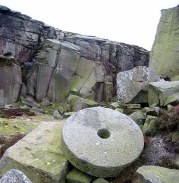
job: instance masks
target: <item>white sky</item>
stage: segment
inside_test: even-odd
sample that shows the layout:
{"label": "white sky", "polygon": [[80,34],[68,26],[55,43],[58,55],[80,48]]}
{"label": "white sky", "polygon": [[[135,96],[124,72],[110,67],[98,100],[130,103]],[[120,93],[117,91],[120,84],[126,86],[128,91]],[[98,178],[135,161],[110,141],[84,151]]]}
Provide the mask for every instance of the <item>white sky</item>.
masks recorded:
{"label": "white sky", "polygon": [[24,14],[28,15],[35,19],[42,21],[49,25],[51,25],[62,30],[79,33],[86,35],[90,35],[130,44],[134,44],[145,48],[150,50],[152,46],[160,16],[160,10],[176,6],[179,4],[179,0],[0,0],[0,4],[8,7],[14,10],[19,11]]}

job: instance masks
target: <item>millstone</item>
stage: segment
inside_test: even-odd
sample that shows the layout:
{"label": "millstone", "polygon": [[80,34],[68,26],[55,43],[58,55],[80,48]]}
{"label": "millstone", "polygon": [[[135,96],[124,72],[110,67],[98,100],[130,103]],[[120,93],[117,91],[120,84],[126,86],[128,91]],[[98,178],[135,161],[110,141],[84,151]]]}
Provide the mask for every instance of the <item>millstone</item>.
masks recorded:
{"label": "millstone", "polygon": [[113,177],[118,175],[125,167],[129,165],[138,158],[141,153],[143,149],[144,143],[143,135],[140,129],[136,123],[131,119],[125,115],[119,112],[115,111],[111,109],[100,107],[94,107],[81,110],[69,117],[66,122],[63,128],[62,135],[62,146],[64,153],[69,161],[77,168],[91,175],[98,177]]}

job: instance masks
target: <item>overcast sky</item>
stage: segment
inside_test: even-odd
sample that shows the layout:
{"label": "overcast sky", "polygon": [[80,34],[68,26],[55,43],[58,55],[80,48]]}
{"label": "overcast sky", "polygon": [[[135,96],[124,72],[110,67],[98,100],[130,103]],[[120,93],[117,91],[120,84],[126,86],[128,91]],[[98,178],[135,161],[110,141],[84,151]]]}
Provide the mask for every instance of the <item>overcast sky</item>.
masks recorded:
{"label": "overcast sky", "polygon": [[160,16],[160,10],[170,8],[178,5],[178,0],[0,0],[0,4],[8,7],[14,10],[19,11],[24,14],[28,15],[35,19],[42,21],[46,23],[62,30],[79,33],[86,35],[90,35],[130,44],[134,44],[145,48],[150,50],[152,46]]}

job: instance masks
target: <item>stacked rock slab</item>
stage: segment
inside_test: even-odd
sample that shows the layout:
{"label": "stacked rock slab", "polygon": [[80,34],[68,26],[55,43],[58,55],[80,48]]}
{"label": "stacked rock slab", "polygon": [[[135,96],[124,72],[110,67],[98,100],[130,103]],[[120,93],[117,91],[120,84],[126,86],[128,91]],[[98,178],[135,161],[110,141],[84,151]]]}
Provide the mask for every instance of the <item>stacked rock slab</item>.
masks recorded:
{"label": "stacked rock slab", "polygon": [[117,94],[118,100],[120,104],[128,103],[129,102],[134,101],[137,103],[147,103],[148,101],[147,94],[148,96],[148,86],[150,82],[155,82],[160,80],[160,78],[150,69],[144,66],[140,66],[133,68],[134,69],[128,71],[120,72],[117,75]]}
{"label": "stacked rock slab", "polygon": [[77,168],[91,175],[98,177],[113,177],[118,175],[125,167],[129,165],[138,158],[143,149],[144,144],[143,135],[140,129],[136,123],[124,114],[118,112],[111,109],[100,107],[94,107],[81,110],[76,113],[68,118],[63,128],[62,137],[62,146],[64,153],[69,161]]}
{"label": "stacked rock slab", "polygon": [[44,122],[22,139],[8,149],[0,161],[0,177],[4,175],[5,173],[13,168],[17,169],[21,171],[34,183],[64,183],[68,168],[68,163],[65,157],[62,152],[61,147],[61,132],[63,124],[59,122]]}
{"label": "stacked rock slab", "polygon": [[151,82],[149,86],[148,99],[150,107],[153,104],[157,104],[155,105],[159,104],[160,106],[164,106],[168,104],[168,97],[169,97],[174,94],[179,92],[179,81],[163,81],[159,82]]}
{"label": "stacked rock slab", "polygon": [[162,10],[162,14],[160,20],[157,30],[157,31],[151,54],[149,65],[150,68],[155,71],[158,75],[166,77],[172,77],[176,75],[178,75],[179,71],[179,35],[178,37],[179,31],[179,22],[178,24],[179,18],[179,6],[176,7],[164,10]]}

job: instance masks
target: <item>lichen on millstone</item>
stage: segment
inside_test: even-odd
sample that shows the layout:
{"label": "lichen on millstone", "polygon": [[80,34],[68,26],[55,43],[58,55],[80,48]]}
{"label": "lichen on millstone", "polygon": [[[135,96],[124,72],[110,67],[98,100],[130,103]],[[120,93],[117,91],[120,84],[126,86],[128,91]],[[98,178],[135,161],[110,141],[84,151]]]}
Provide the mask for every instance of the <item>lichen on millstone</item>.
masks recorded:
{"label": "lichen on millstone", "polygon": [[61,134],[63,123],[57,122],[42,122],[36,129],[31,132],[26,136],[8,149],[0,161],[0,177],[4,175],[5,173],[13,168],[17,169],[21,171],[34,183],[65,183],[65,177],[67,173],[68,167],[68,162],[63,153],[61,149]]}
{"label": "lichen on millstone", "polygon": [[94,107],[81,110],[74,114],[66,120],[62,133],[62,148],[68,160],[77,168],[91,175],[98,177],[114,177],[118,175],[122,170],[133,162],[139,157],[143,149],[144,143],[143,135],[138,125],[131,119],[127,116],[121,113],[114,110],[108,108],[98,107]]}

